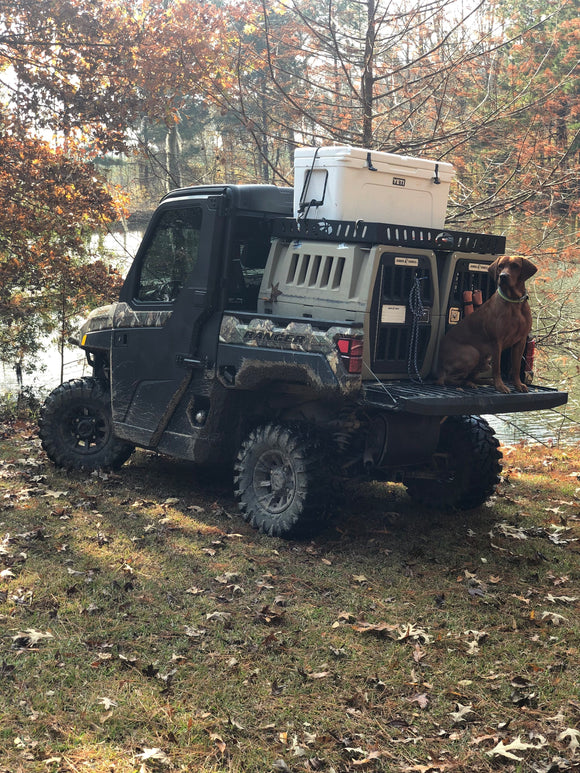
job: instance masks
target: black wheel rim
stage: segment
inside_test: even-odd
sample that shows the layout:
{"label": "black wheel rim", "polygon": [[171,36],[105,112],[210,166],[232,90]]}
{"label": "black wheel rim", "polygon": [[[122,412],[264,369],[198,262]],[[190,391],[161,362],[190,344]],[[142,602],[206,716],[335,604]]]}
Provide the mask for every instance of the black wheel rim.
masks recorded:
{"label": "black wheel rim", "polygon": [[80,405],[70,410],[65,423],[66,429],[64,436],[65,441],[70,449],[80,454],[87,455],[98,452],[107,442],[110,430],[109,423],[106,416],[100,411],[91,406]]}
{"label": "black wheel rim", "polygon": [[294,499],[296,488],[296,475],[292,464],[286,455],[277,450],[267,450],[260,455],[256,463],[253,476],[253,485],[257,501],[263,509],[274,515],[280,514],[285,511]]}

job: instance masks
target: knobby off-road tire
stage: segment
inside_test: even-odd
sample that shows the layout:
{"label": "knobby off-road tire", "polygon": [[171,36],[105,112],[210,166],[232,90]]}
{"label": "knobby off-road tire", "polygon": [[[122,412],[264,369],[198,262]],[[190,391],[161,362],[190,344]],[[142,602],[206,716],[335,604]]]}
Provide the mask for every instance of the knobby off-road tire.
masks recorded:
{"label": "knobby off-road tire", "polygon": [[329,502],[325,456],[320,442],[302,427],[267,424],[254,429],[243,442],[235,462],[234,473],[235,492],[242,517],[254,527],[264,534],[286,538],[301,537],[319,530],[325,522]]}
{"label": "knobby off-road tire", "polygon": [[42,446],[50,459],[58,466],[70,469],[79,469],[90,470],[119,468],[130,456],[134,449],[133,445],[114,437],[109,391],[107,386],[95,378],[87,377],[67,382],[54,389],[47,398],[41,413],[39,434],[42,442]]}
{"label": "knobby off-road tire", "polygon": [[478,416],[454,416],[448,418],[442,426],[437,453],[447,455],[448,459],[448,468],[442,470],[438,479],[409,479],[406,483],[408,493],[415,500],[426,506],[446,509],[451,508],[466,510],[478,507],[492,495],[498,482],[501,471],[499,444],[493,430],[485,420]]}

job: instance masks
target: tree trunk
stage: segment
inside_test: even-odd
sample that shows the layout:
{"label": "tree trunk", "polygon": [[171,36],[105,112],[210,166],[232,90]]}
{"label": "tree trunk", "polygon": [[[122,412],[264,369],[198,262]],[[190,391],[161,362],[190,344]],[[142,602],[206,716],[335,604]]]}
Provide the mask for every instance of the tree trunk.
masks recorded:
{"label": "tree trunk", "polygon": [[142,140],[145,151],[143,155],[139,157],[138,166],[139,164],[139,181],[140,185],[145,192],[149,195],[150,181],[150,168],[149,145],[149,119],[144,117],[141,124]]}
{"label": "tree trunk", "polygon": [[181,146],[181,140],[177,124],[173,124],[167,131],[165,144],[166,158],[166,187],[168,191],[172,189],[181,187],[182,183],[181,176],[180,162]]}
{"label": "tree trunk", "polygon": [[67,311],[66,300],[66,290],[64,282],[61,287],[61,324],[59,348],[60,350],[60,384],[64,383],[64,366],[65,348],[66,326],[66,315]]}
{"label": "tree trunk", "polygon": [[362,146],[371,149],[373,146],[373,111],[374,73],[374,55],[376,34],[375,23],[375,0],[367,0],[367,19],[368,23],[365,38],[365,45],[363,69],[361,87],[361,97],[363,117],[362,136]]}

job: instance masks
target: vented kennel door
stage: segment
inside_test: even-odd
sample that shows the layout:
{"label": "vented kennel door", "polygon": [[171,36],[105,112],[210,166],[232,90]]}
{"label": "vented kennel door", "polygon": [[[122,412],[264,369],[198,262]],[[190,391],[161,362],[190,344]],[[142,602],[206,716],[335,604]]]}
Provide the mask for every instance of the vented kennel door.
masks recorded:
{"label": "vented kennel door", "polygon": [[449,275],[444,285],[443,293],[449,288],[447,308],[443,310],[446,330],[451,326],[458,323],[463,317],[479,305],[487,300],[495,291],[495,281],[487,269],[493,260],[494,256],[480,256],[468,258],[460,257],[455,252],[448,264]]}
{"label": "vented kennel door", "polygon": [[382,253],[372,304],[370,336],[371,368],[376,375],[385,376],[397,374],[413,376],[424,370],[425,359],[434,333],[433,310],[437,303],[436,261],[433,253],[405,254],[402,250]]}

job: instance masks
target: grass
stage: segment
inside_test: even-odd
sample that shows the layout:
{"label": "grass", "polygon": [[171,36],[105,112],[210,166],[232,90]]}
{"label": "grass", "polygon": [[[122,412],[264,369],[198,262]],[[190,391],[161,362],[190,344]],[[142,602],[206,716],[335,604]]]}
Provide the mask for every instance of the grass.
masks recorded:
{"label": "grass", "polygon": [[287,542],[258,535],[237,516],[229,482],[182,463],[140,452],[117,474],[100,477],[57,470],[43,457],[33,426],[15,420],[0,432],[0,772],[173,771],[261,773],[272,770],[309,771],[556,771],[579,765],[579,556],[580,449],[504,448],[504,478],[493,501],[478,510],[450,515],[417,507],[397,485],[354,485],[333,524],[313,542]]}

